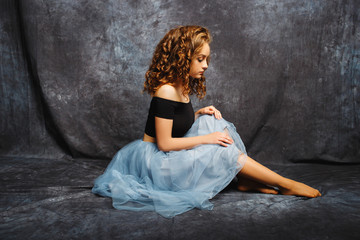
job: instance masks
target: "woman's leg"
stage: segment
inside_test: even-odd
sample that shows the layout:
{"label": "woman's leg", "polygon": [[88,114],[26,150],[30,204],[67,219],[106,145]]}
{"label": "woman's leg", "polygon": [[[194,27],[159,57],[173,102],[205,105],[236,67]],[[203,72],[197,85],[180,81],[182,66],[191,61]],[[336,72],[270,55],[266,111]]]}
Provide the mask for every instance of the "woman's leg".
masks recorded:
{"label": "woman's leg", "polygon": [[[310,197],[317,197],[321,196],[320,192],[313,188],[302,183],[291,180],[292,179],[285,178],[265,167],[249,157],[248,157],[246,162],[244,166],[238,175],[240,179],[240,183],[241,185],[241,178],[245,178],[249,179],[254,182],[256,182],[260,184],[264,184],[262,188],[261,185],[258,185],[259,189],[254,189],[263,192],[267,192],[261,189],[270,189],[266,185],[277,187],[282,194],[287,195],[292,195]],[[238,189],[242,190],[240,185]],[[268,193],[274,193],[273,191]]]}
{"label": "woman's leg", "polygon": [[269,194],[278,194],[279,192],[275,189],[271,187],[261,183],[251,180],[248,178],[240,176],[240,174],[238,174],[237,179],[237,189],[241,191],[248,192],[259,192]]}

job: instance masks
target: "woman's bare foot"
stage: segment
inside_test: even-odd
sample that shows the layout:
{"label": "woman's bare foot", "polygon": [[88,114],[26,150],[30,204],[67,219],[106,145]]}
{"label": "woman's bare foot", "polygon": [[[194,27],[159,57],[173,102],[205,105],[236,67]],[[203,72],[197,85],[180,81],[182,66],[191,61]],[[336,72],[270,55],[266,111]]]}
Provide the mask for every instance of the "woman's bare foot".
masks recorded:
{"label": "woman's bare foot", "polygon": [[240,177],[238,177],[238,184],[237,189],[240,191],[248,192],[249,191],[254,191],[269,194],[278,194],[278,191],[268,186],[251,180],[246,178]]}
{"label": "woman's bare foot", "polygon": [[318,190],[311,187],[305,184],[289,179],[287,179],[287,182],[285,187],[279,187],[280,192],[285,195],[289,195],[302,196],[312,198],[319,197],[322,195],[321,194]]}

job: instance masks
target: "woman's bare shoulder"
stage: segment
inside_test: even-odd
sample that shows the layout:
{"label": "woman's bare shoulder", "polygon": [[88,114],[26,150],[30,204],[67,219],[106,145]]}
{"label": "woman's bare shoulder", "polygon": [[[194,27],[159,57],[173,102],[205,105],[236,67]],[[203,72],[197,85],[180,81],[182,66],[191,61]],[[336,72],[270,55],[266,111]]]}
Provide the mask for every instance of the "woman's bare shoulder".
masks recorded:
{"label": "woman's bare shoulder", "polygon": [[174,86],[167,84],[166,84],[162,86],[155,92],[154,96],[157,97],[166,99],[176,101],[180,101],[178,91]]}

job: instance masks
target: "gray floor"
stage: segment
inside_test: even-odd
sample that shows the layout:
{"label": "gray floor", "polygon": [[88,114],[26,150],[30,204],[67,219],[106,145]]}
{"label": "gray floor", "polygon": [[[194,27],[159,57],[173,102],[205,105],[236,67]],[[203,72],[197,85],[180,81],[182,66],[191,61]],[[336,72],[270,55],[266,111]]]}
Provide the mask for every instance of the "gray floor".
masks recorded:
{"label": "gray floor", "polygon": [[97,196],[91,193],[92,181],[106,168],[107,162],[102,160],[66,160],[0,158],[0,166],[2,190],[1,195],[0,239],[360,239],[360,165],[335,165],[313,164],[274,165],[269,167],[282,175],[304,182],[321,190],[323,196],[314,200],[300,197],[237,192],[232,184],[213,199],[214,209],[209,211],[195,209],[171,219],[166,219],[153,212],[138,212],[120,211],[113,208],[110,199]]}

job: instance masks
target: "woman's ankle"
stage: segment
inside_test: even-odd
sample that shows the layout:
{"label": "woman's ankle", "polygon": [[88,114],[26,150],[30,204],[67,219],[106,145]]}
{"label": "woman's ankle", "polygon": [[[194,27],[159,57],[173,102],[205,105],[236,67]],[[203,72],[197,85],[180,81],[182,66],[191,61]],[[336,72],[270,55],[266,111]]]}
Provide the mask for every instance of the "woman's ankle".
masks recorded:
{"label": "woman's ankle", "polygon": [[280,190],[283,189],[288,189],[286,190],[292,189],[293,185],[294,185],[294,181],[290,179],[283,177],[282,176],[282,180],[278,183],[276,187],[280,189]]}

